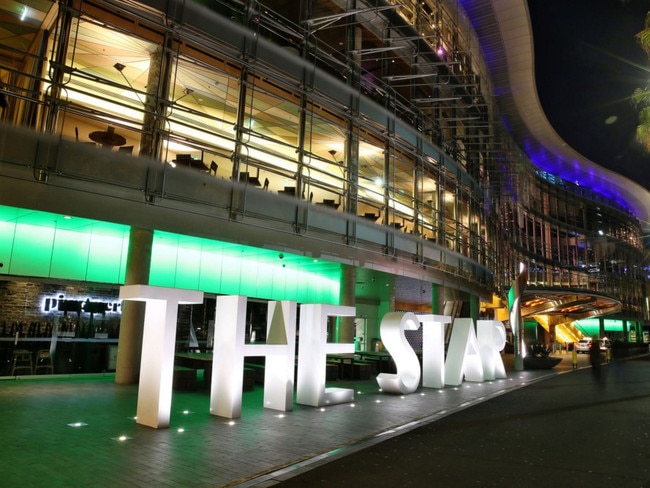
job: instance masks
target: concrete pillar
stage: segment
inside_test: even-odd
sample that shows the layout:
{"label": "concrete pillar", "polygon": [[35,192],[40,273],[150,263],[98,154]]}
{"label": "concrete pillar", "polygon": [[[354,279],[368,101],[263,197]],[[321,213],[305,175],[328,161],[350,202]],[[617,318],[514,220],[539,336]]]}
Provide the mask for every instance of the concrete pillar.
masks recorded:
{"label": "concrete pillar", "polygon": [[444,286],[432,283],[432,305],[431,303],[432,310],[432,314],[436,314],[441,315],[444,313]]}
{"label": "concrete pillar", "polygon": [[603,316],[598,318],[599,322],[599,338],[603,338],[606,337],[605,332],[604,320]]}
{"label": "concrete pillar", "polygon": [[480,301],[478,296],[476,295],[470,295],[469,298],[470,312],[470,316],[475,322],[479,319],[480,311]]}
{"label": "concrete pillar", "polygon": [[[134,384],[138,382],[142,344],[142,338],[144,323],[145,302],[135,301],[123,301],[118,346],[115,382],[119,384]],[[148,284],[150,269],[153,238],[153,229],[131,228],[126,270],[125,285]]]}
{"label": "concrete pillar", "polygon": [[[356,267],[349,265],[342,265],[342,269],[340,289],[340,305],[347,306],[355,306],[356,300]],[[354,342],[355,326],[355,317],[343,316],[339,318],[339,326],[337,332],[336,342],[347,343]]]}
{"label": "concrete pillar", "polygon": [[[146,97],[144,102],[145,108],[139,155],[159,160],[162,155],[167,103],[169,99],[171,75],[173,62],[169,49],[173,41],[173,36],[167,34],[164,43],[166,49],[161,46],[151,54],[147,80]],[[122,306],[115,381],[119,384],[133,384],[138,382],[142,347],[142,336],[144,328],[145,302],[137,301],[124,301]],[[153,229],[131,228],[126,270],[125,285],[148,284],[150,269],[153,238]]]}

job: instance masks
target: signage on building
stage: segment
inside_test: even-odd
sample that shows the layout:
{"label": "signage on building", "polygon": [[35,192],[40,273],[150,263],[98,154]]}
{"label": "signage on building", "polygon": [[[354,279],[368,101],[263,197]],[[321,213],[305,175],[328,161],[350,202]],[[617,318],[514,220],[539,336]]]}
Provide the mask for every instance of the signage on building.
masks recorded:
{"label": "signage on building", "polygon": [[[447,385],[458,385],[465,381],[479,382],[506,377],[500,354],[506,343],[505,326],[499,321],[477,321],[476,330],[472,319],[455,319],[446,358],[444,348],[444,325],[452,323],[451,317],[408,313],[388,313],[381,321],[380,336],[396,365],[397,374],[380,374],[376,380],[385,393],[411,394],[419,387],[421,373],[424,387],[441,388]],[[245,344],[247,298],[243,296],[219,296],[216,301],[215,329],[210,398],[210,414],[236,419],[241,416],[244,357],[249,356],[262,356],[266,358],[264,389],[264,407],[284,411],[292,411],[293,403],[297,303],[293,301],[269,302],[267,324],[267,342],[263,344]],[[171,406],[176,320],[178,305],[182,303],[202,303],[203,292],[139,285],[121,286],[120,299],[146,301],[145,320],[138,400],[137,422],[155,428],[168,427]],[[296,401],[300,404],[320,406],[351,402],[355,399],[352,389],[325,387],[327,354],[354,354],[354,343],[327,343],[327,322],[329,317],[355,317],[355,307],[315,304],[303,304],[300,311],[298,343]],[[422,365],[405,337],[404,330],[423,327]]]}
{"label": "signage on building", "polygon": [[53,313],[62,312],[66,313],[70,312],[94,314],[121,314],[121,302],[112,298],[105,298],[101,297],[97,298],[79,297],[71,298],[61,294],[57,296],[46,296],[42,298],[41,304],[41,311],[48,314]]}

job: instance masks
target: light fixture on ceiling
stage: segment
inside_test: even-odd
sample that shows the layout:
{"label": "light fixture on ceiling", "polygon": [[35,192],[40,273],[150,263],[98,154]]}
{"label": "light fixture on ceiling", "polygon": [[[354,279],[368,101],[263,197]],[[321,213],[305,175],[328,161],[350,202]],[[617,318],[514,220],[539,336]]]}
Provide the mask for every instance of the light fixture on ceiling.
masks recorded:
{"label": "light fixture on ceiling", "polygon": [[331,148],[328,152],[332,157],[335,162],[340,165],[344,165],[344,162],[342,161],[337,160],[336,156],[337,152],[336,150],[332,149]]}
{"label": "light fixture on ceiling", "polygon": [[454,101],[459,100],[463,97],[457,96],[452,96],[448,97],[433,97],[415,98],[411,99],[413,102],[418,103],[433,103],[449,101]]}
{"label": "light fixture on ceiling", "polygon": [[392,6],[374,7],[355,9],[353,9],[346,12],[316,18],[308,19],[305,22],[310,29],[310,33],[312,34],[321,29],[329,27],[332,24],[344,18],[356,15],[372,12],[377,12],[389,9],[396,9],[402,6],[400,5],[390,5]]}
{"label": "light fixture on ceiling", "polygon": [[174,101],[174,103],[178,102],[180,100],[185,97],[194,93],[194,90],[192,88],[186,87],[183,90],[182,95]]}
{"label": "light fixture on ceiling", "polygon": [[113,65],[113,66],[122,76],[128,85],[135,94],[139,101],[144,105],[144,103],[140,97],[138,92],[135,89],[131,83],[123,72],[126,66],[123,64],[118,62]]}
{"label": "light fixture on ceiling", "polygon": [[369,55],[381,53],[391,51],[404,49],[410,46],[404,45],[400,46],[391,46],[375,48],[357,49],[352,50],[348,51],[348,54],[364,56],[362,55]]}
{"label": "light fixture on ceiling", "polygon": [[344,161],[341,161],[337,160],[336,156],[337,152],[335,149],[330,149],[328,152],[332,157],[335,163],[338,165],[342,172],[343,176],[345,176],[346,169]]}
{"label": "light fixture on ceiling", "polygon": [[402,75],[395,75],[385,76],[384,78],[387,82],[398,81],[409,80],[421,78],[425,78],[435,76],[439,73],[436,72],[429,73],[417,73]]}

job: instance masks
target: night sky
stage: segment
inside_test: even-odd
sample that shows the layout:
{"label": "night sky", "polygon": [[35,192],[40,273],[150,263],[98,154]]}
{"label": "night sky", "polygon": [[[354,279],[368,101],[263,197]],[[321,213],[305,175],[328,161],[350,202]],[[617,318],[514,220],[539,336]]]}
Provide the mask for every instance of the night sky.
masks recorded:
{"label": "night sky", "polygon": [[633,36],[644,29],[645,16],[650,9],[650,0],[528,0],[535,47],[536,82],[540,101],[549,121],[561,138],[582,155],[602,166],[613,170],[638,182],[650,191],[650,156],[634,139],[638,118],[630,98],[636,88],[644,88],[650,81],[650,61]]}

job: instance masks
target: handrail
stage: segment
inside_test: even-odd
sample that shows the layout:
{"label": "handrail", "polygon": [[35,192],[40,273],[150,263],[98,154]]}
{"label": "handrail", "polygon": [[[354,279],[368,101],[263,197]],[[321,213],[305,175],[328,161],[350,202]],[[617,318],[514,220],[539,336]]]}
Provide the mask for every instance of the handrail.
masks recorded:
{"label": "handrail", "polygon": [[[219,240],[236,240],[244,237],[249,244],[261,246],[292,247],[307,255],[317,254],[328,260],[346,262],[352,259],[360,264],[381,263],[386,257],[386,242],[391,242],[391,255],[399,261],[404,274],[421,278],[423,272],[431,274],[432,281],[439,280],[441,271],[450,281],[462,277],[457,286],[487,297],[492,281],[492,274],[490,270],[467,257],[418,236],[396,232],[393,227],[376,224],[356,215],[337,211],[296,198],[286,198],[239,182],[216,178],[193,170],[179,171],[157,161],[123,155],[116,151],[92,148],[54,136],[8,125],[0,130],[0,181],[6,181],[3,204],[95,219],[119,221],[127,225],[147,227]],[[232,206],[237,199],[245,205]]]}

